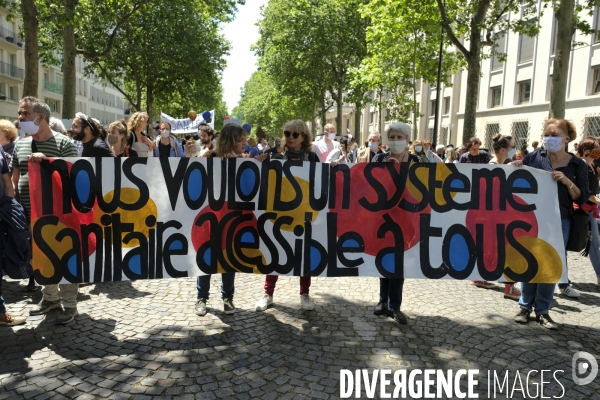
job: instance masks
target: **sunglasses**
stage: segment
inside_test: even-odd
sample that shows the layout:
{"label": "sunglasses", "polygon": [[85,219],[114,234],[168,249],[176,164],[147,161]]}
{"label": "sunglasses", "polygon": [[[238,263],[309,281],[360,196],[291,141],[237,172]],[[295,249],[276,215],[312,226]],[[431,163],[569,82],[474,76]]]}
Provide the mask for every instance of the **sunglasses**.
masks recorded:
{"label": "sunglasses", "polygon": [[285,138],[286,137],[294,136],[292,137],[295,139],[297,139],[301,133],[296,132],[284,131]]}

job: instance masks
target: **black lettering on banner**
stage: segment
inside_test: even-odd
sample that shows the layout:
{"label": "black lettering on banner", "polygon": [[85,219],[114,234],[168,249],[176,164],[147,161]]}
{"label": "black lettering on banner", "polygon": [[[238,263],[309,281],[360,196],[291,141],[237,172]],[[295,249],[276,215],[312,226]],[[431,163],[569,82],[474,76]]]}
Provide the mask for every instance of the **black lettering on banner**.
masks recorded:
{"label": "black lettering on banner", "polygon": [[[218,228],[218,220],[216,215],[212,212],[207,212],[198,217],[195,223],[196,226],[201,227],[205,223],[209,223],[209,235],[210,239],[199,247],[196,256],[196,263],[201,272],[205,274],[215,274],[217,271],[218,258],[217,257],[217,245],[218,238],[217,234]],[[205,255],[207,251],[210,251],[210,263],[205,263]],[[157,266],[159,266],[158,261],[159,259],[157,255]],[[157,279],[158,277],[158,268],[157,270]]]}
{"label": "black lettering on banner", "polygon": [[[175,211],[179,194],[184,178],[186,175],[186,171],[190,158],[185,157],[183,158],[175,158],[178,162],[175,175],[172,174],[169,158],[160,157],[159,159],[170,202],[172,211]],[[184,194],[185,196],[185,189]]]}
{"label": "black lettering on banner", "polygon": [[[337,255],[342,265],[349,268],[355,268],[364,263],[364,259],[361,257],[355,260],[351,260],[346,257],[345,253],[364,253],[365,249],[364,245],[364,241],[361,235],[355,232],[346,232],[340,236],[338,241],[338,245],[336,249]],[[350,241],[355,241],[358,246],[354,247],[343,246],[345,243]]]}
{"label": "black lettering on banner", "polygon": [[[93,210],[97,194],[93,184],[96,180],[94,171],[90,162],[84,159],[80,159],[74,163],[71,169],[70,174],[71,194],[72,192],[71,200],[74,207],[81,213],[87,213]],[[79,193],[84,189],[79,185],[77,183],[79,174],[83,174],[87,176],[87,178],[82,178],[88,182],[89,186],[87,193]],[[84,199],[80,198],[80,194],[84,196]]]}
{"label": "black lettering on banner", "polygon": [[[480,203],[481,181],[483,180],[486,185],[484,210],[490,211],[502,211],[506,210],[506,176],[503,168],[496,168],[490,169],[485,168],[481,169],[474,169],[472,173],[473,181],[471,193],[471,210],[480,210]],[[498,210],[496,210],[493,203],[496,196],[498,196]],[[496,186],[498,190],[494,191],[494,182],[497,178]]]}
{"label": "black lettering on banner", "polygon": [[295,255],[291,247],[283,235],[281,225],[291,225],[293,222],[293,218],[289,216],[283,216],[278,218],[277,218],[273,224],[273,235],[282,248],[286,256],[287,261],[286,265],[276,266],[275,271],[281,274],[287,274],[293,270],[295,275],[299,276],[301,273],[301,263],[300,254]]}
{"label": "black lettering on banner", "polygon": [[32,234],[33,241],[48,259],[50,264],[54,266],[54,273],[49,279],[42,275],[39,269],[34,269],[35,278],[37,282],[44,285],[53,284],[58,284],[62,279],[64,270],[60,268],[61,264],[61,260],[48,243],[43,239],[42,230],[47,226],[57,226],[59,222],[59,218],[53,215],[49,215],[38,218],[33,225]]}
{"label": "black lettering on banner", "polygon": [[[484,245],[486,242],[486,238],[484,236],[484,226],[481,224],[476,224],[477,258],[477,262],[478,272],[482,279],[488,281],[494,281],[499,279],[503,274],[506,257],[505,240],[505,224],[496,224],[496,249],[497,259],[495,270],[490,271],[486,268],[484,258]],[[489,243],[489,238],[487,240]]]}
{"label": "black lettering on banner", "polygon": [[268,198],[269,182],[270,171],[274,171],[276,176],[275,181],[275,198],[274,202],[272,206],[274,210],[278,210],[275,205],[276,200],[277,196],[280,192],[280,186],[278,191],[277,182],[281,182],[282,172],[282,163],[278,161],[272,161],[268,159],[261,163],[261,181],[257,209],[265,211],[267,207]]}
{"label": "black lettering on banner", "polygon": [[[381,249],[376,256],[375,265],[382,276],[388,278],[404,278],[404,238],[400,226],[393,221],[389,214],[383,214],[384,223],[379,228],[377,232],[377,237],[383,239],[387,233],[392,233],[394,240],[394,246]],[[386,267],[391,267],[390,265],[386,265],[387,261],[384,259],[389,256],[393,256],[394,261],[393,272],[389,271]]]}
{"label": "black lettering on banner", "polygon": [[[113,267],[114,281],[122,281],[122,240],[124,232],[133,232],[134,228],[134,223],[122,223],[120,214],[116,213],[111,215],[112,219],[112,229],[113,233],[112,238]],[[152,246],[151,246],[149,259],[154,254]]]}
{"label": "black lettering on banner", "polygon": [[[192,162],[186,170],[183,182],[183,194],[185,202],[189,209],[194,210],[199,210],[206,201],[207,193],[207,174],[203,165],[199,162]],[[190,193],[190,188],[195,184],[201,184],[198,195],[194,200]],[[200,176],[200,179],[193,182],[191,181],[192,175],[196,170]]]}
{"label": "black lettering on banner", "polygon": [[[530,172],[525,169],[518,169],[509,175],[506,183],[508,191],[507,200],[513,209],[517,211],[524,212],[534,211],[537,208],[535,203],[531,204],[521,204],[516,201],[514,194],[538,194],[538,184],[536,179]],[[523,186],[514,187],[515,183],[520,179],[527,183],[529,187]]]}
{"label": "black lettering on banner", "polygon": [[[442,249],[442,259],[444,263],[449,266],[448,271],[448,275],[455,279],[463,280],[470,276],[474,268],[476,260],[476,249],[474,241],[469,230],[464,225],[454,224],[448,228],[443,240]],[[451,242],[455,235],[460,235],[463,239],[466,245],[467,255],[468,259],[465,267],[462,269],[455,268],[451,262],[450,258]]]}
{"label": "black lettering on banner", "polygon": [[272,212],[266,212],[259,217],[257,223],[258,234],[268,250],[271,256],[271,264],[262,264],[262,257],[257,257],[250,259],[252,263],[256,265],[261,274],[271,274],[277,267],[281,267],[279,264],[279,254],[276,245],[271,239],[270,235],[266,232],[265,227],[266,221],[271,221],[277,219],[277,214]]}
{"label": "black lettering on banner", "polygon": [[[359,199],[358,203],[365,209],[372,212],[376,212],[389,209],[395,206],[400,198],[402,191],[395,202],[388,201],[388,194],[384,185],[373,176],[373,170],[378,169],[385,169],[390,170],[391,163],[370,163],[365,165],[363,172],[365,181],[370,185],[373,190],[377,195],[377,200],[374,204],[367,200],[366,196]],[[397,189],[395,193],[399,193]]]}
{"label": "black lettering on banner", "polygon": [[505,267],[504,273],[509,279],[515,282],[529,282],[538,274],[539,266],[536,257],[527,249],[517,241],[514,235],[514,231],[517,229],[521,229],[528,233],[531,229],[532,225],[523,221],[514,221],[509,223],[506,229],[506,239],[511,246],[524,257],[527,263],[527,267],[524,273],[520,274],[516,273],[508,266]]}
{"label": "black lettering on banner", "polygon": [[111,241],[109,240],[112,236],[112,230],[111,226],[112,222],[112,217],[109,215],[105,215],[101,217],[101,221],[104,226],[104,236],[108,239],[104,242],[105,246],[105,253],[104,274],[103,281],[113,281],[112,270],[113,260],[111,248]]}
{"label": "black lettering on banner", "polygon": [[[241,201],[236,200],[237,187],[236,182],[236,178],[238,171],[236,170],[236,166],[237,158],[229,158],[228,161],[228,206],[230,210],[254,210],[254,204],[249,202]],[[258,180],[258,175],[255,179]]]}
{"label": "black lettering on banner", "polygon": [[241,211],[232,211],[222,217],[217,226],[216,239],[216,247],[213,247],[211,251],[217,252],[217,258],[222,268],[226,272],[237,272],[227,261],[223,252],[223,248],[227,249],[228,245],[231,241],[225,242],[227,243],[222,243],[223,234],[226,233],[225,228],[229,225],[231,220],[237,218],[241,215]]}
{"label": "black lettering on banner", "polygon": [[467,176],[459,172],[455,164],[449,163],[444,166],[451,171],[450,175],[444,180],[442,191],[446,205],[439,208],[439,212],[445,212],[453,210],[465,211],[469,209],[471,205],[471,202],[461,203],[456,202],[453,197],[453,193],[469,193],[471,190],[471,181]]}
{"label": "black lettering on banner", "polygon": [[[64,278],[73,283],[78,283],[82,281],[83,273],[81,259],[81,245],[79,235],[73,228],[63,228],[57,233],[55,238],[58,242],[62,242],[66,237],[72,240],[72,247],[67,251],[63,255],[60,259],[59,266],[64,272]],[[74,272],[69,268],[69,264],[72,264],[76,267]],[[75,257],[74,261],[70,260]]]}
{"label": "black lettering on banner", "polygon": [[239,225],[245,222],[251,222],[255,215],[246,213],[247,214],[239,214],[237,218],[234,218],[227,228],[225,238],[225,247],[228,259],[231,267],[239,272],[252,273],[254,268],[244,266],[238,259],[238,253],[234,250],[238,247],[234,245],[236,239],[235,232]]}
{"label": "black lettering on banner", "polygon": [[[324,271],[327,266],[327,252],[323,246],[317,241],[312,238],[312,213],[310,212],[305,213],[305,225],[304,230],[305,234],[304,239],[304,265],[302,276],[318,276]],[[313,270],[312,268],[312,257],[318,257],[318,263]],[[298,275],[295,272],[294,275]]]}
{"label": "black lettering on banner", "polygon": [[[338,215],[334,212],[327,213],[327,237],[328,259],[327,276],[330,277],[353,276],[358,276],[358,268],[353,268],[349,270],[345,268],[338,268],[337,263],[337,255],[344,252],[338,244],[337,235],[337,219]],[[347,262],[348,260],[344,258]]]}
{"label": "black lettering on banner", "polygon": [[431,214],[422,214],[420,217],[420,265],[423,275],[429,279],[440,279],[446,276],[449,268],[448,265],[443,262],[438,268],[433,268],[430,261],[430,237],[442,237],[442,229],[438,227],[431,227]]}
{"label": "black lettering on banner", "polygon": [[123,173],[129,180],[132,184],[136,186],[139,191],[139,199],[132,204],[125,203],[121,201],[120,206],[121,209],[129,211],[136,211],[144,207],[149,202],[149,189],[145,181],[135,175],[132,170],[135,165],[138,164],[146,165],[148,158],[146,157],[131,157],[124,160],[122,165]]}
{"label": "black lettering on banner", "polygon": [[[239,260],[243,263],[251,265],[255,265],[261,263],[260,256],[250,257],[246,256],[243,251],[246,249],[255,250],[259,249],[260,244],[260,240],[257,232],[255,228],[251,226],[247,226],[240,229],[234,236],[232,244],[233,249],[233,253],[238,256]],[[241,240],[246,235],[251,235],[253,239],[252,244]],[[253,216],[247,215],[246,216],[250,217],[250,221]],[[247,220],[249,219],[243,218]]]}
{"label": "black lettering on banner", "polygon": [[[121,201],[121,183],[122,179],[121,172],[121,158],[115,157],[113,158],[95,157],[95,190],[97,194],[97,202],[100,209],[105,213],[114,213],[117,209]],[[112,161],[114,165],[113,178],[112,180],[113,184],[113,196],[109,203],[104,200],[103,192],[103,160]]]}
{"label": "black lettering on banner", "polygon": [[311,161],[309,169],[309,204],[312,209],[316,211],[320,211],[324,209],[327,205],[328,201],[329,177],[329,170],[330,166],[326,163],[319,163],[321,168],[321,191],[320,195],[317,200],[315,190],[316,174],[316,161]]}
{"label": "black lettering on banner", "polygon": [[[123,258],[122,271],[125,276],[130,280],[147,279],[148,275],[148,257],[150,256],[148,250],[148,242],[145,236],[142,232],[131,232],[123,237],[123,243],[127,244],[134,240],[139,241],[139,247],[132,248]],[[137,273],[131,269],[131,265],[135,263],[132,259],[135,257],[139,258],[140,273]]]}
{"label": "black lettering on banner", "polygon": [[[145,222],[147,227],[149,228],[149,262],[148,275],[149,279],[155,279],[156,267],[156,260],[155,256],[156,248],[156,229],[152,228],[156,225],[157,221],[156,217],[152,215],[147,217]],[[163,265],[160,265],[161,270]],[[119,244],[120,247],[120,241]]]}
{"label": "black lettering on banner", "polygon": [[42,215],[50,215],[54,214],[53,201],[53,181],[52,176],[55,171],[59,174],[62,186],[62,194],[63,202],[62,206],[63,214],[69,214],[72,212],[71,193],[71,187],[69,178],[68,165],[66,161],[59,159],[50,161],[44,160],[40,165],[40,173],[42,197]]}
{"label": "black lettering on banner", "polygon": [[[418,178],[417,174],[418,168],[427,168],[428,163],[413,163],[408,169],[408,178],[410,182],[415,188],[418,192],[422,194],[422,198],[420,202],[416,204],[410,202],[403,198],[400,203],[400,208],[404,210],[409,212],[416,213],[423,211],[427,206],[429,202],[429,197],[427,188],[423,182]],[[435,166],[435,164],[431,164],[432,165]]]}
{"label": "black lettering on banner", "polygon": [[[94,275],[99,275],[103,268],[103,232],[101,227],[94,223],[87,225],[80,225],[82,249],[83,277],[83,282],[92,282],[90,279],[90,269],[89,256],[90,252],[89,245],[89,238],[93,233],[96,244],[94,251],[96,255],[95,258],[95,271],[99,271]],[[93,282],[100,282],[101,279],[96,280],[94,276]]]}
{"label": "black lettering on banner", "polygon": [[291,171],[291,167],[303,167],[303,161],[295,160],[289,160],[283,163],[282,168],[283,174],[284,174],[295,193],[294,198],[288,202],[281,201],[281,182],[279,179],[276,186],[279,190],[275,190],[275,199],[273,207],[274,211],[290,211],[298,208],[301,204],[303,195],[302,190],[296,178]]}
{"label": "black lettering on banner", "polygon": [[[171,256],[176,255],[188,255],[188,242],[186,237],[180,233],[174,233],[168,237],[164,245],[162,253],[164,267],[170,277],[187,277],[188,275],[187,269],[183,271],[177,269],[172,265]],[[172,220],[165,223],[158,223],[157,229],[162,229],[162,232],[169,228],[181,229],[182,225],[180,222]],[[173,245],[178,242],[181,244],[181,248],[172,248]]]}
{"label": "black lettering on banner", "polygon": [[[214,211],[218,211],[222,209],[225,202],[227,185],[227,159],[216,159],[210,156],[207,160],[207,172],[208,180],[207,178],[208,194],[208,201],[210,209]],[[218,199],[215,198],[214,181],[215,176],[214,169],[214,164],[215,160],[220,160],[221,164],[221,171],[220,178],[221,176],[220,189],[220,195]]]}
{"label": "black lettering on banner", "polygon": [[336,208],[336,192],[337,186],[336,175],[341,172],[342,175],[342,190],[341,197],[342,195],[341,209],[350,209],[350,193],[351,181],[350,168],[345,164],[340,164],[334,167],[330,167],[330,176],[329,180],[330,184],[329,191],[329,208]]}

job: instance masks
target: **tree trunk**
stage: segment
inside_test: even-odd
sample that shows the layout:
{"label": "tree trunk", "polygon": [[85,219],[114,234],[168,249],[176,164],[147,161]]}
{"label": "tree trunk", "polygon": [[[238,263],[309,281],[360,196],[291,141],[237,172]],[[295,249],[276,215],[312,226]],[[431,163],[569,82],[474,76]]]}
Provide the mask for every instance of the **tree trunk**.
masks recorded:
{"label": "tree trunk", "polygon": [[413,141],[418,139],[418,128],[417,121],[418,115],[417,117],[418,112],[417,107],[417,94],[416,96],[417,88],[416,60],[417,58],[417,32],[415,32],[414,44],[413,63],[413,86],[412,84],[413,92]]}
{"label": "tree trunk", "polygon": [[148,132],[147,132],[150,137],[153,132],[154,123],[153,120],[153,84],[151,80],[148,80],[147,87],[147,96],[146,100],[147,102],[147,113],[149,117],[148,120],[149,123],[147,128]]}
{"label": "tree trunk", "polygon": [[463,144],[471,137],[475,136],[476,126],[476,113],[478,97],[478,92],[480,76],[480,70],[479,55],[467,61],[468,67],[468,72],[466,86],[466,95],[463,134]]}
{"label": "tree trunk", "polygon": [[323,134],[324,130],[324,126],[327,124],[326,119],[327,109],[328,109],[324,95],[322,95],[322,101],[321,99],[322,104],[321,111],[321,131]]}
{"label": "tree trunk", "polygon": [[340,136],[344,134],[344,129],[342,125],[343,111],[343,87],[340,85],[337,90],[337,105],[336,130]]}
{"label": "tree trunk", "polygon": [[317,126],[316,121],[317,105],[317,101],[315,98],[313,101],[312,117],[311,122],[311,131],[313,138],[316,136],[316,132]]}
{"label": "tree trunk", "polygon": [[361,130],[360,123],[362,111],[363,108],[361,103],[357,102],[356,104],[355,102],[355,123],[354,138],[359,145],[361,142]]}
{"label": "tree trunk", "polygon": [[36,6],[34,0],[22,0],[21,3],[22,22],[25,39],[24,47],[25,55],[25,71],[23,93],[23,97],[28,96],[38,96],[39,66],[39,51],[38,32],[39,26]]}
{"label": "tree trunk", "polygon": [[65,16],[68,23],[63,26],[62,36],[63,38],[63,61],[62,65],[63,79],[63,99],[62,118],[67,119],[74,118],[76,112],[75,108],[76,86],[76,72],[75,65],[76,49],[74,27],[72,23],[78,0],[65,0]]}
{"label": "tree trunk", "polygon": [[552,75],[551,98],[550,103],[549,118],[565,119],[565,109],[568,73],[571,51],[571,47],[572,37],[575,31],[574,22],[574,0],[561,0],[559,9],[556,11],[555,16],[557,20],[557,40]]}

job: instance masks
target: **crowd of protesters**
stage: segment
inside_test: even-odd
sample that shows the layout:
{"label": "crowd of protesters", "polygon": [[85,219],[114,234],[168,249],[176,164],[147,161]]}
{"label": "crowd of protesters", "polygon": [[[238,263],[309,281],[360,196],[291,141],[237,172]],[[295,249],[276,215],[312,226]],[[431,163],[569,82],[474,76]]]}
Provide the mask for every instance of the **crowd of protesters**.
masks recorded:
{"label": "crowd of protesters", "polygon": [[[127,120],[119,120],[109,124],[107,132],[99,121],[77,112],[68,133],[60,120],[50,117],[50,107],[35,97],[26,97],[19,101],[17,122],[0,120],[0,160],[2,205],[13,198],[22,206],[23,220],[30,225],[30,205],[28,170],[29,161],[40,163],[51,157],[187,157],[254,158],[261,162],[265,160],[300,160],[327,163],[331,165],[371,162],[412,163],[463,163],[524,165],[550,172],[558,186],[557,196],[561,217],[561,228],[566,246],[569,236],[574,209],[581,209],[588,215],[591,227],[591,240],[587,250],[600,286],[600,238],[597,219],[600,164],[600,144],[596,138],[586,137],[573,147],[577,154],[568,152],[569,143],[573,143],[577,136],[574,126],[569,121],[552,119],[546,120],[541,137],[542,144],[536,141],[531,144],[532,152],[526,140],[517,145],[511,136],[497,134],[491,141],[492,149],[484,149],[476,136],[457,148],[450,144],[436,144],[428,140],[411,140],[411,127],[404,123],[391,123],[384,132],[385,142],[379,132],[371,132],[361,147],[349,132],[338,138],[335,125],[324,125],[322,140],[315,141],[305,122],[298,120],[288,121],[282,128],[282,132],[269,142],[266,137],[255,138],[250,136],[253,127],[234,118],[227,118],[220,133],[204,122],[199,125],[197,134],[189,134],[182,141],[173,134],[171,125],[164,121],[154,127],[156,135],[150,134],[148,113],[136,112]],[[550,330],[558,327],[549,315],[556,284],[522,283],[520,291],[515,283],[506,283],[503,297],[519,301],[519,311],[515,317],[515,322],[528,323],[531,313],[535,312],[537,322]],[[43,299],[29,311],[30,315],[46,314],[56,309],[60,311],[56,324],[66,324],[74,320],[77,314],[77,296],[79,284],[55,284],[42,287]],[[403,325],[409,320],[401,310],[404,278],[380,278],[379,302],[374,309],[375,315],[387,315]],[[222,273],[221,293],[224,313],[234,314],[235,272]],[[197,297],[195,313],[201,316],[206,314],[210,285],[210,275],[197,277]],[[256,306],[256,311],[263,311],[272,306],[278,275],[266,275],[263,294]],[[315,310],[315,305],[309,294],[311,277],[299,277],[300,306],[306,310]],[[26,317],[12,315],[6,309],[0,283],[0,325],[16,325],[25,323]],[[561,295],[577,298],[581,295],[570,283],[558,284]],[[477,287],[494,288],[496,284],[486,281],[471,281]],[[31,276],[26,289],[32,291],[38,289]]]}

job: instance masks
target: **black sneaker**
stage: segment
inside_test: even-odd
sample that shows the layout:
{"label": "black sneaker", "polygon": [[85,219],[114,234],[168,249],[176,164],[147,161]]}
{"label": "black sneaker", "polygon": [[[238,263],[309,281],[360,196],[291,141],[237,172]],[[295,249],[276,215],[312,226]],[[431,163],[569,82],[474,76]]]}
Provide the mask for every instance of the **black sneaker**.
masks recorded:
{"label": "black sneaker", "polygon": [[389,308],[386,312],[389,317],[390,317],[401,324],[405,324],[404,325],[408,324],[408,319],[406,315],[399,310],[389,310]]}
{"label": "black sneaker", "polygon": [[379,302],[375,307],[374,311],[374,315],[383,315],[386,313],[387,309],[387,305],[383,302]]}
{"label": "black sneaker", "polygon": [[195,311],[196,315],[201,316],[202,316],[206,315],[207,311],[207,300],[202,298],[199,298],[195,306]]}
{"label": "black sneaker", "polygon": [[230,315],[230,314],[234,314],[235,310],[235,307],[233,303],[231,298],[225,298],[224,300],[223,298],[223,303],[224,313]]}
{"label": "black sneaker", "polygon": [[520,311],[515,315],[514,320],[519,323],[528,323],[529,321],[530,316],[531,312],[528,310],[524,308],[520,308]]}
{"label": "black sneaker", "polygon": [[59,317],[55,322],[55,324],[60,325],[67,324],[74,320],[76,315],[78,314],[77,308],[66,308],[65,306],[64,310]]}
{"label": "black sneaker", "polygon": [[31,316],[35,316],[45,314],[52,310],[60,307],[61,305],[61,300],[51,301],[46,300],[42,299],[36,306],[29,311],[29,315]]}
{"label": "black sneaker", "polygon": [[547,329],[554,330],[558,328],[558,326],[551,318],[548,314],[537,315],[536,321],[542,326]]}

